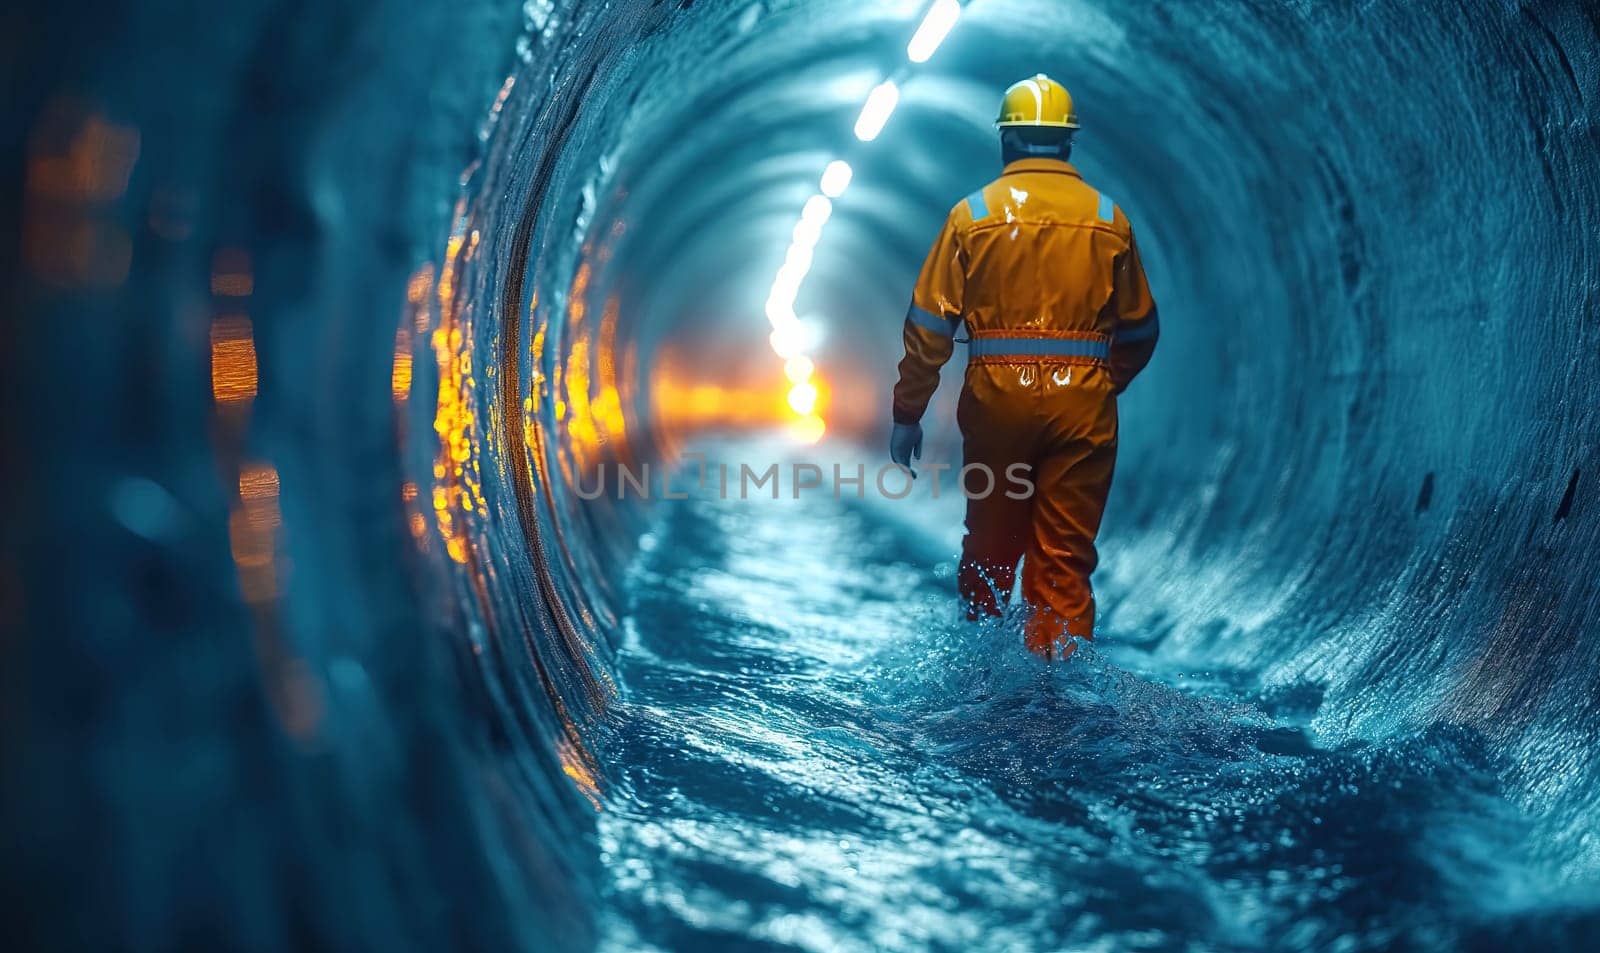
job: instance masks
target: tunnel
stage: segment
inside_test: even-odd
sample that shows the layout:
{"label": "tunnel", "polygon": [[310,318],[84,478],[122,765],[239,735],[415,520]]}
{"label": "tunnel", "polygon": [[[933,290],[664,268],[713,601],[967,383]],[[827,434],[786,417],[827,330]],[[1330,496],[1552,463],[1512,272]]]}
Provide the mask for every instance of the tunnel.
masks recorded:
{"label": "tunnel", "polygon": [[[17,949],[748,950],[1082,949],[1589,949],[1600,933],[1600,512],[1600,10],[1585,0],[1214,0],[679,0],[574,0],[190,4],[153,1],[8,8],[7,289],[3,695],[6,918]],[[1041,71],[1068,86],[1082,116],[1072,162],[1136,228],[1163,330],[1153,362],[1121,400],[1121,445],[1095,579],[1102,617],[1093,649],[1053,667],[1024,652],[1013,619],[971,627],[954,608],[960,495],[876,493],[908,295],[947,212],[1000,171],[993,110],[1007,84]],[[928,414],[925,466],[959,460],[957,356]],[[794,493],[799,465],[865,478],[841,492]],[[773,466],[779,488],[744,483]]]}

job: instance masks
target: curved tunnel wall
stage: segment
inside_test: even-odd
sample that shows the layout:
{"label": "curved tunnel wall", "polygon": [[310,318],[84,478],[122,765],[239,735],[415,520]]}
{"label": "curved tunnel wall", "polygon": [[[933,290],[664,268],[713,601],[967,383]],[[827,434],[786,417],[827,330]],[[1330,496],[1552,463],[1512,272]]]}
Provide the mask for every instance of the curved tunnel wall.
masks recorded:
{"label": "curved tunnel wall", "polygon": [[[458,4],[448,13],[383,3],[339,13],[242,7],[223,24],[190,25],[157,8],[103,10],[109,33],[41,15],[24,134],[22,349],[8,356],[21,394],[50,395],[49,413],[8,413],[37,465],[8,464],[21,498],[5,572],[24,591],[27,638],[8,651],[8,701],[27,743],[7,767],[7,812],[20,830],[35,931],[56,931],[87,881],[111,886],[113,914],[83,937],[256,934],[274,943],[388,936],[394,945],[581,946],[591,934],[597,867],[589,836],[606,769],[592,729],[607,708],[621,564],[645,512],[579,501],[572,479],[595,459],[650,460],[677,438],[651,395],[666,358],[751,333],[748,362],[769,361],[758,305],[799,209],[828,158],[847,153],[858,177],[830,223],[801,303],[828,323],[818,365],[838,369],[837,411],[884,400],[906,290],[945,209],[994,172],[989,100],[1018,71],[1050,70],[1080,98],[1086,129],[1075,160],[1136,222],[1163,313],[1163,349],[1122,407],[1127,424],[1101,574],[1110,632],[1177,658],[1322,686],[1321,730],[1364,737],[1434,720],[1470,724],[1489,736],[1532,810],[1593,797],[1597,719],[1593,499],[1600,208],[1596,21],[1575,3],[1483,3],[1447,16],[1402,3],[1215,7],[977,0],[933,63],[903,75],[903,106],[876,144],[856,145],[848,129],[865,90],[899,66],[920,4]],[[83,229],[127,246],[126,265],[52,251],[51,229]],[[1550,831],[1554,868],[1576,881],[1600,863],[1579,831]],[[46,160],[84,153],[87,172],[61,187]],[[839,432],[869,439],[870,412]]]}

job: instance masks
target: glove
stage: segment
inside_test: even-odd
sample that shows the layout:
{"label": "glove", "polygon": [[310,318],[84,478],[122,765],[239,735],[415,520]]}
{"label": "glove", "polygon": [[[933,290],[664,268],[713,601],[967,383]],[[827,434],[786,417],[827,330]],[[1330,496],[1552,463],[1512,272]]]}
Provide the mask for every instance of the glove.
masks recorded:
{"label": "glove", "polygon": [[906,425],[895,422],[890,441],[890,457],[893,462],[908,469],[914,479],[915,471],[909,469],[913,458],[920,460],[923,434],[920,424]]}

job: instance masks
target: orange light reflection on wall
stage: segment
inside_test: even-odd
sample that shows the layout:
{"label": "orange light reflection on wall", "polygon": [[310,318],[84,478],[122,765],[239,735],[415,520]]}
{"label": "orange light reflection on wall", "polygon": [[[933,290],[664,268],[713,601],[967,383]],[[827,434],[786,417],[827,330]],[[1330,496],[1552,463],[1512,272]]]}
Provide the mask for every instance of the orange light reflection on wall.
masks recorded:
{"label": "orange light reflection on wall", "polygon": [[397,328],[391,375],[391,386],[393,398],[397,402],[405,402],[409,397],[412,383],[413,369],[413,359],[410,328],[406,326]]}
{"label": "orange light reflection on wall", "polygon": [[242,592],[247,602],[259,604],[271,601],[277,593],[276,546],[276,531],[281,523],[278,472],[268,463],[248,463],[241,468],[239,476],[239,504],[230,515],[229,528],[232,555],[235,562]]}
{"label": "orange light reflection on wall", "polygon": [[777,375],[765,386],[724,384],[697,379],[685,371],[684,363],[674,352],[666,351],[658,362],[659,371],[652,382],[652,406],[661,425],[674,433],[710,429],[747,429],[780,428],[796,439],[809,443],[819,440],[826,429],[822,414],[827,404],[828,390],[825,380],[817,376],[810,377],[805,387],[812,390],[803,410],[794,406],[791,397],[793,386],[786,378]]}
{"label": "orange light reflection on wall", "polygon": [[251,400],[257,395],[258,371],[251,319],[242,314],[223,314],[213,321],[210,331],[213,397],[219,404],[233,404]]}
{"label": "orange light reflection on wall", "polygon": [[[440,445],[434,468],[435,483],[431,498],[437,529],[451,559],[464,565],[469,557],[463,515],[484,506],[474,445],[477,432],[475,408],[477,383],[474,373],[473,357],[455,293],[466,238],[458,232],[447,240],[446,255],[438,276],[439,323],[431,335],[431,344],[438,367],[439,384],[434,426]],[[457,216],[459,221],[464,210],[458,203]]]}

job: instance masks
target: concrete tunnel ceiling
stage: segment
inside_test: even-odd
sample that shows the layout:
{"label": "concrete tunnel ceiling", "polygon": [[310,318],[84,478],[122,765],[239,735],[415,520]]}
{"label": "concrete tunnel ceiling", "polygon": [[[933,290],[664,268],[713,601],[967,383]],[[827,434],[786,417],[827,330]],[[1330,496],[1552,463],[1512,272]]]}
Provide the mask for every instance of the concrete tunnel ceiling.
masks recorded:
{"label": "concrete tunnel ceiling", "polygon": [[[847,408],[877,397],[881,381],[896,359],[894,335],[873,334],[876,316],[903,312],[907,289],[941,215],[997,159],[992,126],[996,91],[1011,80],[989,51],[1013,48],[1016,62],[1050,62],[1054,70],[1089,73],[1115,42],[1116,28],[1086,8],[1050,10],[1052,20],[1068,25],[1047,42],[1016,27],[1042,11],[1011,3],[979,5],[966,13],[930,62],[910,63],[906,46],[925,10],[922,3],[778,8],[753,17],[747,8],[732,19],[734,55],[694,64],[686,76],[639,70],[620,81],[619,99],[663,98],[659,109],[633,108],[608,165],[628,199],[616,209],[629,232],[610,264],[631,286],[649,341],[668,335],[737,340],[744,351],[773,329],[760,321],[773,279],[808,200],[816,200],[821,173],[834,161],[847,161],[855,174],[846,194],[836,200],[795,307],[808,318],[822,375],[840,367],[851,387],[840,400]],[[852,129],[872,89],[887,79],[898,86],[899,101],[881,135],[866,143]],[[867,419],[846,412],[849,427],[859,435]]]}
{"label": "concrete tunnel ceiling", "polygon": [[[1441,15],[1416,2],[974,0],[928,63],[909,64],[905,49],[926,3],[844,0],[392,3],[291,10],[268,2],[232,4],[227,25],[201,24],[160,4],[103,4],[105,17],[57,17],[18,61],[38,86],[20,112],[76,108],[138,132],[124,198],[82,208],[126,230],[132,267],[110,284],[45,255],[24,265],[43,283],[12,376],[22,394],[61,394],[60,367],[76,370],[66,413],[21,415],[20,441],[50,468],[8,464],[28,505],[7,528],[42,555],[24,578],[41,632],[24,661],[52,690],[10,695],[55,749],[92,754],[30,763],[40,794],[20,806],[19,869],[39,870],[30,925],[80,921],[86,882],[123,884],[132,917],[82,924],[87,941],[215,935],[222,923],[252,923],[281,941],[367,939],[380,948],[580,949],[594,939],[599,868],[594,815],[609,766],[601,726],[616,697],[621,589],[650,508],[577,499],[573,475],[600,459],[657,460],[707,422],[663,405],[660,378],[768,395],[781,423],[786,382],[764,307],[795,227],[830,161],[849,161],[854,180],[833,205],[794,309],[824,329],[811,355],[830,393],[828,435],[879,453],[908,291],[946,210],[997,172],[992,113],[1005,85],[1042,70],[1072,90],[1083,122],[1073,162],[1133,220],[1162,315],[1162,348],[1122,404],[1125,428],[1100,575],[1107,621],[1165,659],[1321,686],[1319,728],[1358,737],[1438,724],[1470,726],[1514,773],[1562,883],[1591,884],[1600,846],[1562,819],[1592,815],[1600,721],[1596,411],[1600,408],[1600,26],[1583,3],[1472,1]],[[205,761],[215,800],[179,818],[158,783],[105,792],[107,737],[164,751],[250,750],[262,757]],[[136,477],[182,501],[157,547],[108,499]],[[871,89],[892,77],[902,96],[881,136],[861,143],[852,128]],[[96,816],[91,881],[51,840]],[[160,892],[199,868],[243,873],[193,887],[204,903]],[[291,847],[325,864],[315,890],[285,873]],[[953,432],[950,376],[928,421]],[[363,849],[332,852],[328,816]],[[154,842],[196,844],[194,855],[136,849]],[[151,592],[191,592],[181,612]],[[361,904],[340,890],[372,884]]]}

